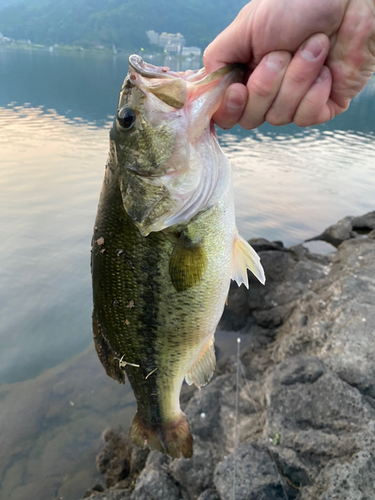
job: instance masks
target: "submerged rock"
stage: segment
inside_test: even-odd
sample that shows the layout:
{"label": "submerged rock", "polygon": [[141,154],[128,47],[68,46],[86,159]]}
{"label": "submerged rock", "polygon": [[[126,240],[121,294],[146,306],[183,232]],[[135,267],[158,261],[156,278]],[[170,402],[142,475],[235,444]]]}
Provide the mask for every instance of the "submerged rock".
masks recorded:
{"label": "submerged rock", "polygon": [[[92,491],[92,500],[116,499],[231,500],[235,489],[236,500],[288,499],[309,500],[362,500],[374,498],[375,444],[375,212],[362,217],[347,218],[324,232],[336,238],[337,250],[327,255],[312,254],[301,245],[286,249],[281,244],[258,240],[258,248],[267,277],[264,288],[250,277],[250,289],[231,287],[228,304],[219,328],[249,334],[250,346],[241,352],[239,361],[234,357],[219,360],[214,380],[199,392],[187,387],[182,396],[194,438],[194,456],[189,460],[174,460],[152,451],[145,462],[140,461],[136,471],[123,448],[132,446],[124,435],[112,434],[100,456],[108,458],[105,469],[102,459],[97,461],[111,489],[100,493]],[[133,479],[129,482],[109,483],[108,478],[114,476],[116,482],[127,469]],[[125,467],[125,458],[130,465]],[[236,393],[238,405],[236,414]]]}

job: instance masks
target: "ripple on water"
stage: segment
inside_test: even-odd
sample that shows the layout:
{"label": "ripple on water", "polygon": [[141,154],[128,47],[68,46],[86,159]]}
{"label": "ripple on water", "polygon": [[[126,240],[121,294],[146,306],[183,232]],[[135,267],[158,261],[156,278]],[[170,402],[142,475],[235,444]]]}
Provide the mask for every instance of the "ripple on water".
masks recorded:
{"label": "ripple on water", "polygon": [[281,240],[290,245],[320,233],[324,228],[349,214],[360,214],[373,209],[374,176],[375,156],[374,134],[340,130],[308,129],[295,134],[283,134],[272,132],[263,132],[260,128],[239,141],[237,135],[227,132],[220,135],[222,145],[233,166],[236,207],[239,230],[247,237],[261,236]]}

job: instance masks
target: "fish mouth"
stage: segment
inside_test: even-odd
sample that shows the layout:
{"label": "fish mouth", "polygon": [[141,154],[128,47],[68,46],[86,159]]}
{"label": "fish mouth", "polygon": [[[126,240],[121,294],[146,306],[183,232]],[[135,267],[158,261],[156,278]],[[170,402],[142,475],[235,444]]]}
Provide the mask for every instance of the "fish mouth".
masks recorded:
{"label": "fish mouth", "polygon": [[241,81],[244,73],[244,65],[233,64],[225,66],[207,75],[204,68],[197,70],[190,70],[183,72],[175,72],[164,66],[155,66],[149,63],[144,62],[140,56],[134,54],[129,57],[130,74],[129,81],[144,91],[152,93],[162,101],[172,107],[177,109],[181,109],[189,99],[192,100],[196,99],[202,94],[209,91],[209,89],[220,85],[220,81],[224,80],[230,74],[232,74],[233,81]]}
{"label": "fish mouth", "polygon": [[195,84],[204,85],[213,82],[222,77],[235,70],[240,73],[245,73],[248,68],[243,64],[229,64],[209,74],[206,73],[204,68],[197,70],[190,70],[183,72],[177,72],[171,71],[169,67],[163,66],[155,66],[146,62],[137,54],[134,54],[129,57],[129,65],[140,75],[146,78],[161,78],[165,79],[170,78],[178,78]]}

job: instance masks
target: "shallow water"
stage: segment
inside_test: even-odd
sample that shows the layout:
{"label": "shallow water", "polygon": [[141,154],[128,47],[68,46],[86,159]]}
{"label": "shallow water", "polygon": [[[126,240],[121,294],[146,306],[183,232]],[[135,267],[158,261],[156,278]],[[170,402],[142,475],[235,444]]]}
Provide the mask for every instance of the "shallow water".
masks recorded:
{"label": "shallow water", "polygon": [[[3,409],[0,415],[0,474],[2,478],[1,500],[24,500],[26,490],[31,499],[48,500],[62,496],[74,500],[98,479],[94,464],[100,433],[108,423],[128,425],[134,408],[130,391],[106,377],[91,345],[91,297],[89,260],[91,235],[108,147],[108,133],[116,106],[118,92],[127,70],[126,58],[91,55],[2,50],[0,54],[0,203],[1,225],[0,298],[0,397]],[[375,80],[352,103],[349,111],[328,124],[305,130],[292,126],[277,128],[265,125],[252,133],[238,129],[219,133],[219,139],[233,166],[238,229],[245,238],[262,237],[292,245],[318,234],[345,215],[358,215],[374,209],[375,176],[374,113]],[[235,337],[220,333],[218,344],[235,352]],[[176,69],[171,61],[155,61]],[[198,61],[189,63],[192,68],[201,65]]]}

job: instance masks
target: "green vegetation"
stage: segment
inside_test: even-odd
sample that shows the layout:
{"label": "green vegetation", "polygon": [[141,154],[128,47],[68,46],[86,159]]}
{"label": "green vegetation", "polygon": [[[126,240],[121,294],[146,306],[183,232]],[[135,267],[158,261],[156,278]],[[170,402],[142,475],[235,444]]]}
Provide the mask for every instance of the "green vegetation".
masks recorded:
{"label": "green vegetation", "polygon": [[238,12],[247,2],[246,0],[204,0],[128,0],[0,0],[0,32],[5,36],[17,39],[30,39],[32,43],[47,45],[60,44],[81,46],[87,48],[97,44],[112,48],[112,44],[124,49],[137,49],[150,46],[145,32],[149,30],[173,32],[180,32],[185,36],[187,45],[193,45],[205,48],[212,39],[234,19]]}

